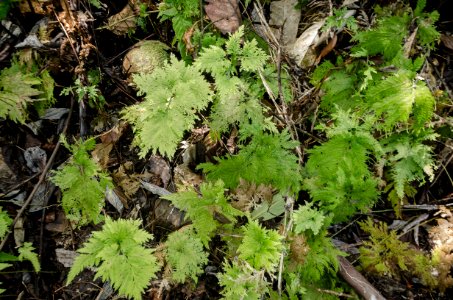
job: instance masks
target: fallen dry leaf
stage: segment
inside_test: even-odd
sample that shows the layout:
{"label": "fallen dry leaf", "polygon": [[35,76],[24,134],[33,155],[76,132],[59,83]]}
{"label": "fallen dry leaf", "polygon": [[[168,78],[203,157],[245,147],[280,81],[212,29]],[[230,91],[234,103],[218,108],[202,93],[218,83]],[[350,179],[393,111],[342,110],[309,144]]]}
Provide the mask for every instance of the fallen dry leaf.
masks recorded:
{"label": "fallen dry leaf", "polygon": [[[312,45],[315,44],[318,37],[318,34],[325,21],[323,20],[318,22],[317,22],[312,25],[303,32],[301,36],[297,39],[290,51],[291,56],[293,57],[298,65],[302,67],[305,56],[306,58],[307,53]],[[310,62],[304,65],[307,67],[310,63]],[[315,61],[311,62],[314,63]]]}
{"label": "fallen dry leaf", "polygon": [[111,31],[117,35],[125,35],[130,32],[135,30],[137,26],[136,17],[136,12],[140,9],[136,1],[130,0],[126,5],[120,12],[116,14],[111,16],[108,20],[107,28]]}
{"label": "fallen dry leaf", "polygon": [[445,47],[449,48],[447,49],[453,50],[453,36],[444,34],[441,34],[441,40]]}
{"label": "fallen dry leaf", "polygon": [[[291,45],[295,42],[297,35],[298,28],[301,15],[301,10],[294,7],[298,4],[298,0],[282,0],[280,1],[275,1],[271,2],[270,7],[270,19],[269,24],[276,38],[279,39],[283,46],[287,46]],[[281,38],[280,35],[280,29],[281,31]]]}
{"label": "fallen dry leaf", "polygon": [[208,17],[213,23],[214,26],[220,30],[223,34],[235,32],[239,27],[241,22],[241,18],[238,4],[238,0],[207,0],[208,4],[205,5],[205,11]]}
{"label": "fallen dry leaf", "polygon": [[333,37],[329,42],[323,49],[320,53],[316,60],[315,65],[319,64],[322,58],[326,56],[335,48],[337,41],[337,36],[335,33]]}

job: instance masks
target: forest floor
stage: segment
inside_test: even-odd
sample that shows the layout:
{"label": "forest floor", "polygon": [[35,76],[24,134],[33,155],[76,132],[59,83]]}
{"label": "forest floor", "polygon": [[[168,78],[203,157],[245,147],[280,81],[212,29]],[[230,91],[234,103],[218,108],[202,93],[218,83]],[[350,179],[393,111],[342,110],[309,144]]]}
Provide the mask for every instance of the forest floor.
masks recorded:
{"label": "forest floor", "polygon": [[[103,213],[113,218],[141,219],[145,229],[153,234],[155,247],[171,233],[185,224],[184,214],[174,209],[168,201],[162,200],[152,188],[161,187],[164,191],[175,192],[180,185],[190,188],[199,186],[204,178],[197,165],[227,152],[238,152],[238,132],[233,129],[218,142],[209,138],[209,128],[200,122],[186,134],[173,159],[155,155],[140,158],[136,147],[131,146],[134,135],[133,129],[122,119],[121,110],[142,100],[131,82],[132,68],[144,68],[149,61],[145,59],[132,66],[128,65],[127,53],[137,48],[137,43],[144,40],[157,40],[167,45],[170,52],[181,58],[180,50],[173,41],[174,34],[170,20],[163,21],[158,18],[158,3],[151,1],[104,0],[99,8],[92,5],[98,1],[30,0],[8,2],[11,6],[0,27],[0,69],[9,68],[15,59],[22,64],[33,64],[35,74],[46,70],[54,80],[54,104],[44,110],[31,110],[23,123],[0,117],[0,206],[16,222],[1,244],[1,252],[17,255],[17,247],[26,242],[32,243],[39,258],[42,270],[36,274],[28,262],[15,262],[13,267],[0,271],[1,288],[5,289],[0,298],[23,299],[110,299],[116,297],[110,286],[99,279],[94,280],[92,270],[85,270],[78,278],[77,283],[66,285],[67,274],[79,248],[101,224],[77,227],[66,216],[61,205],[62,192],[49,179],[52,173],[66,163],[72,154],[59,141],[62,133],[72,142],[78,138],[96,137],[97,145],[92,154],[99,165],[111,175],[115,186],[107,197]],[[366,236],[357,223],[369,216],[400,232],[399,239],[428,254],[436,242],[428,231],[442,219],[449,224],[441,235],[453,235],[453,219],[450,209],[453,204],[453,138],[451,114],[453,107],[453,6],[447,1],[428,1],[427,11],[437,10],[441,15],[436,25],[441,35],[436,47],[428,54],[429,70],[424,72],[425,77],[430,76],[432,93],[443,93],[451,104],[438,109],[439,120],[447,120],[446,126],[439,126],[442,135],[433,144],[436,168],[432,180],[420,185],[415,184],[416,190],[401,207],[401,215],[397,217],[391,203],[382,199],[371,210],[356,214],[347,221],[330,226],[328,230],[337,246],[348,253],[348,259],[369,281],[365,284],[377,289],[386,299],[453,299],[451,286],[442,292],[424,286],[411,275],[390,276],[368,273],[359,266],[359,248]],[[335,61],[337,56],[348,52],[354,43],[346,33],[338,31],[335,37],[317,45],[307,38],[305,43],[312,53],[309,62],[296,62],[282,50],[278,59],[288,65],[294,97],[290,105],[300,144],[297,154],[303,167],[309,149],[326,139],[326,135],[316,129],[321,91],[310,83],[312,71],[324,60]],[[224,255],[220,240],[212,239],[210,262],[196,283],[170,283],[161,277],[153,280],[144,294],[144,299],[219,299],[221,289],[214,271],[221,268]],[[301,1],[300,16],[297,20],[295,34],[299,36],[319,20],[332,13],[332,8],[340,8],[343,1]],[[393,1],[346,1],[357,17],[372,19],[377,4],[385,5]],[[249,32],[259,28],[253,1],[240,1],[241,21]],[[350,287],[344,293],[325,290],[327,294],[343,299],[358,297]],[[271,17],[269,1],[260,1],[264,17],[268,22]],[[282,215],[265,222],[268,228],[279,228]],[[191,48],[191,32],[186,32],[185,48]],[[203,13],[201,24],[210,22],[210,18]],[[300,199],[308,199],[306,192],[299,192]],[[322,35],[319,27],[314,33],[318,38]],[[264,104],[273,107],[269,97]],[[196,50],[188,55],[196,56]],[[265,195],[266,191],[255,191]],[[409,1],[413,7],[416,1]]]}

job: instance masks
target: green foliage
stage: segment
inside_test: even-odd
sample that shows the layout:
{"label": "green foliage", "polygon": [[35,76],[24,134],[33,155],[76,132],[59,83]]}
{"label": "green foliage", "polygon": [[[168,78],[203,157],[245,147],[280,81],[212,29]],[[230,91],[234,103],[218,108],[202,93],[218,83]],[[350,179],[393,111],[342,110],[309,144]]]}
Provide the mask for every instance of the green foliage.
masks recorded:
{"label": "green foliage", "polygon": [[[244,34],[244,28],[242,25],[236,32],[229,37],[225,44],[225,49],[218,46],[212,46],[202,51],[199,56],[194,65],[201,70],[209,73],[214,77],[216,93],[214,105],[212,109],[210,125],[211,129],[216,133],[222,133],[228,130],[229,126],[233,124],[246,125],[251,123],[257,127],[271,129],[275,128],[264,117],[263,112],[263,108],[259,102],[259,95],[263,94],[265,90],[260,78],[259,73],[263,71],[268,57],[266,53],[258,47],[256,40],[246,41],[242,44],[241,41]],[[269,87],[277,87],[277,78],[276,73],[270,67],[266,71],[266,77],[269,81]],[[272,91],[275,93],[279,89]]]}
{"label": "green foliage", "polygon": [[1,1],[0,2],[0,20],[5,19],[7,16],[10,9],[14,2],[18,2],[20,0],[3,0]]}
{"label": "green foliage", "polygon": [[358,42],[358,44],[352,48],[353,55],[358,56],[371,56],[379,54],[382,54],[386,60],[390,60],[396,56],[402,49],[403,45],[403,40],[407,33],[407,29],[411,18],[406,14],[398,16],[390,16],[379,19],[375,28],[362,31],[353,36],[353,40]]}
{"label": "green foliage", "polygon": [[67,87],[62,90],[60,95],[68,96],[70,94],[75,94],[79,102],[83,102],[86,98],[90,107],[95,108],[101,109],[104,105],[106,101],[104,97],[98,87],[98,85],[100,82],[100,77],[99,73],[95,70],[88,71],[87,81],[87,85],[85,85],[81,82],[80,78],[77,78],[74,83],[74,86]]}
{"label": "green foliage", "polygon": [[435,44],[440,38],[440,33],[436,29],[434,25],[438,20],[440,16],[438,12],[434,11],[430,13],[423,12],[426,5],[426,0],[418,0],[417,5],[414,11],[414,16],[416,17],[416,21],[418,26],[417,37],[421,45],[429,48],[433,48]]}
{"label": "green foliage", "polygon": [[98,0],[88,0],[89,3],[95,7],[99,9],[100,8],[102,7],[102,3]]}
{"label": "green foliage", "polygon": [[84,142],[79,141],[74,145],[69,145],[63,138],[63,143],[72,153],[72,157],[68,163],[60,170],[53,172],[52,181],[63,191],[62,204],[63,208],[68,218],[82,225],[91,222],[97,223],[100,218],[100,213],[104,203],[105,192],[107,187],[112,187],[111,179],[108,174],[102,171],[100,167],[90,156],[88,151],[94,149],[95,145],[94,139],[90,139]]}
{"label": "green foliage", "polygon": [[362,247],[360,247],[360,261],[365,270],[386,275],[390,277],[399,277],[401,271],[409,272],[413,275],[417,276],[423,280],[425,284],[434,285],[436,280],[432,274],[433,267],[428,257],[422,252],[399,240],[395,231],[389,231],[387,226],[383,221],[375,224],[369,217],[365,222],[359,222],[361,229],[370,234],[370,241],[364,241]]}
{"label": "green foliage", "polygon": [[243,228],[244,236],[241,244],[238,249],[239,257],[249,263],[254,268],[258,270],[263,269],[269,272],[274,272],[278,263],[283,249],[282,238],[283,238],[277,231],[264,228],[255,220],[248,222]]}
{"label": "green foliage", "polygon": [[[334,70],[325,80],[321,86],[325,93],[322,98],[321,108],[327,110],[333,110],[333,108],[337,106],[342,109],[345,110],[351,109],[357,106],[358,100],[356,96],[355,98],[357,78],[354,71],[351,75],[347,70]],[[327,64],[321,66],[320,72],[315,72],[315,76],[312,80],[316,81],[327,69],[331,65]]]}
{"label": "green foliage", "polygon": [[224,181],[227,188],[234,188],[238,186],[240,179],[257,184],[269,184],[283,191],[288,189],[292,192],[298,192],[301,179],[297,157],[290,151],[296,147],[299,143],[292,141],[288,132],[269,134],[260,132],[254,135],[250,143],[240,150],[239,154],[225,158],[217,158],[218,164],[216,165],[208,163],[199,165],[207,174],[208,180],[215,180],[220,179]]}
{"label": "green foliage", "polygon": [[268,284],[264,276],[265,274],[264,270],[257,270],[255,269],[245,262],[234,260],[231,264],[225,261],[223,267],[224,267],[223,272],[218,275],[219,283],[223,288],[221,292],[223,299],[232,300],[257,300],[262,299],[263,295],[269,292]]}
{"label": "green foliage", "polygon": [[297,235],[303,233],[308,230],[312,231],[313,235],[317,235],[323,227],[326,217],[322,213],[317,210],[312,208],[313,204],[311,203],[306,203],[305,205],[300,207],[294,211],[293,217],[294,221],[294,231]]}
{"label": "green foliage", "polygon": [[43,93],[40,89],[43,80],[39,77],[22,69],[19,63],[15,60],[13,60],[11,67],[3,69],[0,73],[0,118],[8,118],[17,123],[25,123],[27,116],[27,109],[29,105],[36,101],[42,101],[46,98],[36,97],[42,95]]}
{"label": "green foliage", "polygon": [[163,155],[171,158],[174,154],[178,144],[186,131],[192,128],[197,117],[196,113],[206,108],[211,99],[211,93],[209,85],[194,66],[185,66],[184,62],[172,57],[171,62],[160,69],[156,69],[152,74],[134,75],[134,81],[140,91],[139,95],[147,95],[142,103],[126,108],[123,112],[124,118],[134,126],[135,138],[133,142],[141,148],[140,156],[144,157],[151,149],[154,153],[158,151]]}
{"label": "green foliage", "polygon": [[[338,261],[337,256],[344,255],[341,251],[335,248],[330,239],[331,238],[326,237],[326,232],[323,232],[315,237],[305,240],[306,246],[308,250],[305,250],[305,254],[297,266],[297,273],[304,284],[311,284],[324,281],[322,280],[328,276],[335,275],[338,270]],[[293,246],[292,251],[296,250]]]}
{"label": "green foliage", "polygon": [[412,112],[414,115],[414,129],[420,129],[424,127],[426,121],[430,120],[433,114],[435,100],[425,83],[420,81],[416,83],[411,78],[413,75],[408,72],[401,71],[380,82],[367,90],[366,96],[367,100],[370,104],[370,108],[375,111],[376,115],[384,117],[384,129],[391,130],[398,122],[407,123]]}
{"label": "green foliage", "polygon": [[236,217],[242,215],[242,212],[232,207],[225,195],[224,184],[220,179],[214,183],[203,183],[200,187],[200,194],[194,191],[189,191],[181,192],[164,196],[163,198],[171,201],[174,206],[186,212],[186,218],[191,220],[197,236],[206,247],[211,237],[212,233],[222,224],[217,220],[219,216],[227,222],[234,223],[236,222]]}
{"label": "green foliage", "polygon": [[2,207],[0,207],[0,240],[2,240],[6,235],[9,230],[9,226],[12,224],[12,220],[9,216],[7,212],[2,210]]}
{"label": "green foliage", "polygon": [[369,132],[371,120],[361,125],[356,115],[341,110],[335,115],[336,125],[326,130],[330,140],[310,150],[310,155],[304,170],[305,176],[304,187],[310,194],[314,201],[318,201],[321,209],[329,213],[333,213],[333,221],[341,221],[352,215],[358,210],[368,209],[377,199],[378,194],[377,187],[377,181],[367,166],[372,154],[378,157],[383,154],[379,144]]}
{"label": "green foliage", "polygon": [[348,15],[348,10],[347,6],[342,8],[333,10],[333,15],[328,17],[326,20],[326,22],[323,27],[323,31],[326,31],[332,28],[337,30],[345,27],[354,33],[358,31],[358,27],[357,23],[355,19],[352,15]]}
{"label": "green foliage", "polygon": [[180,231],[176,231],[170,234],[166,243],[166,258],[172,270],[172,278],[177,282],[182,283],[188,279],[189,277],[196,282],[197,282],[199,274],[203,273],[203,267],[208,261],[208,254],[203,251],[203,244],[201,240],[195,236],[191,228]]}
{"label": "green foliage", "polygon": [[426,141],[433,140],[438,136],[428,131],[418,136],[406,133],[402,133],[393,136],[382,142],[385,146],[384,151],[389,155],[388,164],[390,168],[391,176],[397,196],[402,199],[406,193],[407,185],[414,181],[419,181],[422,185],[425,181],[425,175],[428,175],[430,180],[433,180],[434,174],[435,163],[432,157],[432,148],[429,146],[422,143]]}
{"label": "green foliage", "polygon": [[185,44],[182,42],[185,32],[189,30],[192,25],[201,17],[200,4],[200,0],[163,0],[159,5],[159,12],[158,17],[163,21],[167,20],[171,20],[173,31],[175,32],[175,36],[173,40],[173,44],[177,42],[178,44],[178,48],[183,58],[187,57]]}
{"label": "green foliage", "polygon": [[33,252],[35,249],[30,242],[26,242],[18,249],[19,255],[18,257],[19,261],[27,260],[31,262],[35,272],[39,272],[40,270],[40,266],[39,259],[37,254]]}
{"label": "green foliage", "polygon": [[[379,176],[388,182],[386,192],[397,212],[403,198],[413,193],[410,184],[415,181],[424,182],[425,175],[431,176],[433,165],[430,147],[426,145],[426,128],[434,114],[435,100],[428,87],[416,73],[424,63],[423,54],[413,60],[409,57],[403,41],[410,36],[409,26],[411,22],[428,22],[436,33],[434,22],[426,19],[436,20],[436,13],[430,14],[423,13],[425,2],[420,0],[413,14],[416,19],[412,20],[410,7],[403,5],[399,7],[376,9],[378,15],[376,27],[356,33],[352,38],[359,42],[352,50],[352,57],[367,57],[381,54],[383,59],[378,67],[373,60],[353,59],[346,64],[341,61],[335,65],[330,62],[324,62],[313,73],[311,83],[323,90],[321,109],[336,119],[335,130],[342,127],[350,127],[349,133],[334,135],[332,129],[326,130],[330,140],[312,149],[305,170],[304,186],[315,201],[319,201],[321,209],[335,214],[333,221],[343,220],[358,209],[366,209],[378,198],[378,181],[370,170],[372,166],[380,172]],[[356,140],[356,129],[343,119],[337,119],[336,114],[346,110],[353,111],[356,120],[362,119],[364,124],[359,131],[363,137],[369,136],[360,142]],[[418,36],[416,41],[429,50],[435,38],[428,41]],[[406,130],[407,134],[396,133],[402,129]],[[344,207],[341,211],[335,207]],[[377,159],[372,161],[372,154]],[[385,156],[381,148],[385,148]]]}
{"label": "green foliage", "polygon": [[[18,248],[19,256],[15,256],[11,254],[3,252],[0,252],[0,271],[13,265],[5,262],[11,262],[22,261],[27,260],[31,262],[35,272],[40,272],[40,266],[39,259],[37,254],[33,252],[35,250],[31,242],[25,242],[22,246]],[[0,288],[0,294],[6,290]],[[1,209],[0,212],[1,215]]]}
{"label": "green foliage", "polygon": [[153,251],[144,247],[143,244],[152,239],[152,235],[139,228],[142,222],[138,220],[126,220],[120,219],[115,221],[107,217],[101,231],[94,232],[88,241],[77,251],[81,254],[76,257],[73,265],[70,270],[67,280],[68,284],[84,269],[88,267],[97,267],[95,278],[101,277],[103,281],[109,281],[120,295],[136,299],[141,299],[141,294],[148,285],[150,280],[155,277],[156,272],[160,269],[157,260],[152,253]]}

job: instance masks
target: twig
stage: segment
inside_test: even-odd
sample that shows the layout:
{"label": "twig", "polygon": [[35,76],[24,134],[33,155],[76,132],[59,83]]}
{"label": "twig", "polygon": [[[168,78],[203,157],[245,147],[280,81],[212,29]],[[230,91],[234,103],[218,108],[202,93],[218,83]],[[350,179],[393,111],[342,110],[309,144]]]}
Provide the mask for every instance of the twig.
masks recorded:
{"label": "twig", "polygon": [[356,292],[366,300],[386,300],[375,287],[370,284],[368,280],[353,267],[353,266],[346,258],[339,256],[338,259],[340,266],[339,272],[343,279],[349,283],[353,287]]}
{"label": "twig", "polygon": [[[31,202],[39,187],[44,181],[48,172],[51,168],[54,160],[59,149],[61,145],[60,139],[58,141],[46,165],[41,173],[38,182],[35,186],[20,210],[18,212],[11,225],[11,228],[13,228],[20,218],[28,206]],[[68,128],[70,119],[72,115],[72,111],[74,103],[74,98],[72,98],[71,103],[71,107],[64,127],[62,133],[66,132]],[[0,245],[0,252],[5,245],[8,238],[11,232],[11,231],[6,234]]]}

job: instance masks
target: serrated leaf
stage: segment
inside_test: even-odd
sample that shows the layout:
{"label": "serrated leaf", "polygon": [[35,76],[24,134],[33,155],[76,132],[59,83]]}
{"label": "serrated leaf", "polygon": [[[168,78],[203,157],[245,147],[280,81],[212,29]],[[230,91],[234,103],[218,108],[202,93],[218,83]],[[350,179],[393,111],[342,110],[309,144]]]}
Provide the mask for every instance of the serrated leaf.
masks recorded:
{"label": "serrated leaf", "polygon": [[125,109],[123,112],[124,118],[134,126],[135,138],[133,142],[141,148],[140,156],[144,157],[150,150],[154,153],[158,151],[163,155],[171,158],[174,154],[178,144],[186,131],[191,129],[197,117],[197,112],[205,108],[211,100],[211,92],[209,84],[194,66],[185,66],[184,61],[178,61],[174,56],[170,58],[171,62],[160,69],[156,69],[153,73],[134,76],[134,81],[140,90],[138,94],[145,94],[144,102]]}
{"label": "serrated leaf", "polygon": [[40,271],[40,266],[39,259],[37,253],[33,252],[35,249],[30,242],[26,242],[18,249],[19,255],[18,257],[20,261],[27,260],[31,262],[36,273]]}
{"label": "serrated leaf", "polygon": [[189,278],[197,282],[199,274],[203,273],[203,267],[208,261],[208,254],[203,249],[203,242],[198,238],[196,236],[191,229],[186,229],[183,231],[177,231],[170,234],[166,243],[166,259],[170,264],[172,271],[172,277],[176,282],[183,283]]}
{"label": "serrated leaf", "polygon": [[245,260],[255,269],[264,269],[269,272],[274,272],[280,258],[281,252],[283,249],[282,238],[277,231],[265,229],[256,221],[249,221],[243,228],[244,236],[241,245],[238,247],[239,257]]}
{"label": "serrated leaf", "polygon": [[124,220],[122,219],[114,221],[107,217],[104,225],[101,231],[94,232],[91,238],[78,251],[80,254],[75,260],[68,275],[68,285],[85,267],[98,267],[95,278],[100,277],[105,281],[109,281],[112,285],[121,295],[137,299],[141,299],[141,294],[148,284],[150,280],[160,268],[154,255],[152,255],[152,250],[142,247],[144,243],[153,238],[152,235],[139,228],[141,222],[137,220]]}

